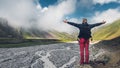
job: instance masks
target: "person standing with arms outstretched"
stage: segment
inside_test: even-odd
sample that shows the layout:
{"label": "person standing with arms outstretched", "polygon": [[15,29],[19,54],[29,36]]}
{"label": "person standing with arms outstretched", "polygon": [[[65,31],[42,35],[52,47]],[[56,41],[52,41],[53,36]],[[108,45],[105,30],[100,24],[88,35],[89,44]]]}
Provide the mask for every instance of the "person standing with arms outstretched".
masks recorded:
{"label": "person standing with arms outstretched", "polygon": [[[81,56],[80,60],[80,64],[89,64],[89,40],[91,37],[91,30],[92,28],[106,23],[106,21],[101,22],[99,23],[93,24],[89,24],[87,23],[87,19],[85,18],[83,18],[82,24],[79,24],[67,21],[68,20],[63,20],[64,23],[67,23],[78,28],[79,28],[80,31],[78,37],[79,41],[77,42],[79,42],[80,50],[80,58]],[[85,57],[85,58],[84,59],[84,57]]]}

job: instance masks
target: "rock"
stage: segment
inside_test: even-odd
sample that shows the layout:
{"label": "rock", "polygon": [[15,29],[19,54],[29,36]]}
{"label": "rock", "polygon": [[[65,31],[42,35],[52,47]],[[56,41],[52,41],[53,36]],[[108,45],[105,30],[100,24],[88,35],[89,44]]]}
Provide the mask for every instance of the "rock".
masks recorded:
{"label": "rock", "polygon": [[66,63],[69,62],[70,59],[74,56],[79,55],[79,54],[73,51],[67,50],[58,50],[51,52],[51,56],[53,56],[48,58],[58,67],[60,67]]}
{"label": "rock", "polygon": [[[72,43],[63,43],[59,44],[52,44],[48,45],[34,46],[29,47],[13,48],[0,48],[0,68],[43,68],[47,67],[45,66],[47,63],[48,60],[50,64],[51,64],[56,68],[64,67],[67,68],[74,68],[76,60],[79,60],[79,58],[74,59],[74,56],[79,57],[79,49],[77,45]],[[72,47],[72,49],[69,49],[69,47]],[[50,66],[51,66],[52,65],[47,65]],[[70,61],[73,60],[72,62]],[[52,67],[48,67],[50,68]]]}
{"label": "rock", "polygon": [[80,65],[75,68],[94,68],[91,66],[86,64],[84,65]]}
{"label": "rock", "polygon": [[43,62],[44,63],[42,60],[37,60],[37,62],[33,63],[31,66],[31,68],[44,68]]}

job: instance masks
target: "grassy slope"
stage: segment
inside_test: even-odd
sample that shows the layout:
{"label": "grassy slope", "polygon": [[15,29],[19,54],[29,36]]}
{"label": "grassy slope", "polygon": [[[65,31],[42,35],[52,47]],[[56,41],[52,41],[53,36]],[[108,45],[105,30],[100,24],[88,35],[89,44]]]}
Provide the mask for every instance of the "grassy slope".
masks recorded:
{"label": "grassy slope", "polygon": [[[48,30],[50,31],[46,31],[45,35],[46,33],[47,35],[46,34],[44,38],[43,35],[40,33],[36,34],[32,33],[23,32],[23,35],[25,39],[33,39],[31,38],[36,39],[42,39],[40,38],[44,39],[48,39],[49,37],[49,39],[53,38],[54,39],[58,39],[65,42],[66,41],[71,41],[76,40],[76,34],[72,34],[72,35],[68,33],[64,32],[60,32],[55,30]],[[39,35],[39,36],[38,37],[38,35]]]}
{"label": "grassy slope", "polygon": [[94,33],[93,38],[95,40],[107,40],[120,36],[120,19],[116,21],[111,24],[110,24],[99,29]]}
{"label": "grassy slope", "polygon": [[76,34],[73,34],[73,35],[63,32],[59,32],[54,30],[54,31],[49,32],[55,36],[53,37],[55,37],[60,40],[65,42],[69,41],[73,41],[76,40]]}

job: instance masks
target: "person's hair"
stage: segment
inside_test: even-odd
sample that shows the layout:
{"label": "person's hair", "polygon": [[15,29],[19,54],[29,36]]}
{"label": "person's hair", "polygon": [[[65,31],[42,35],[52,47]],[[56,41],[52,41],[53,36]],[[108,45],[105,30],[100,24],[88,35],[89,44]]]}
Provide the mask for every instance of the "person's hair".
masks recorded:
{"label": "person's hair", "polygon": [[86,17],[85,19],[84,17],[82,23],[86,23],[84,22],[87,21]]}

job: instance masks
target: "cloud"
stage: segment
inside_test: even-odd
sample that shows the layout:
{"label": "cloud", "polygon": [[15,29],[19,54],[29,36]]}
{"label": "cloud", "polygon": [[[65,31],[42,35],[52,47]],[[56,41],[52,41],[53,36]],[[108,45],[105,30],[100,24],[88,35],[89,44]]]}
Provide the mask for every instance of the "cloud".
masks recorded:
{"label": "cloud", "polygon": [[112,2],[115,2],[120,3],[120,1],[118,0],[93,0],[93,3],[96,4],[98,3],[102,5],[105,4]]}
{"label": "cloud", "polygon": [[[38,29],[41,30],[52,30],[52,29],[64,32],[70,32],[74,30],[74,27],[69,25],[62,22],[64,18],[68,15],[73,13],[75,11],[77,0],[61,0],[57,2],[57,3],[53,5],[49,5],[48,7],[43,7],[45,8],[42,7],[38,0],[19,0],[21,1],[15,0],[0,0],[0,17],[6,18],[9,22],[10,25],[14,27],[22,27],[26,29],[33,28],[33,27]],[[89,20],[93,22],[98,22],[103,20],[103,19],[107,21],[108,22],[112,22],[120,18],[120,12],[119,8],[115,8],[117,9],[110,9],[100,12],[101,11],[97,11],[96,10],[95,15],[91,16],[93,17],[88,17],[88,21]],[[81,7],[87,7],[85,8],[89,7],[89,4],[90,3],[92,7],[93,2],[91,1],[93,0],[88,1],[80,0],[79,4],[80,3],[81,3]],[[74,21],[72,22],[80,23],[82,19],[80,18],[81,19],[70,18],[69,21]],[[84,5],[88,5],[88,6],[86,6]]]}
{"label": "cloud", "polygon": [[91,18],[91,22],[97,22],[105,20],[108,22],[106,23],[111,23],[115,21],[116,20],[120,19],[120,9],[119,11],[120,7],[118,8],[113,9],[109,9],[102,12],[97,11],[96,13],[95,11],[95,15],[92,17]]}
{"label": "cloud", "polygon": [[62,22],[64,17],[69,14],[70,14],[75,11],[75,7],[76,1],[74,0],[65,0],[61,2],[59,2],[59,4],[46,7],[41,10],[42,13],[41,14],[39,17],[39,24],[37,24],[41,27],[40,28],[46,29],[44,30],[49,29],[53,29],[61,31],[66,31],[64,32],[68,31],[69,33],[70,29],[69,31],[70,27],[70,26]]}
{"label": "cloud", "polygon": [[37,13],[37,11],[35,7],[37,6],[33,3],[35,1],[31,0],[18,0],[20,1],[16,0],[0,0],[0,17],[6,18],[9,22],[9,24],[13,26],[13,27],[17,27],[22,26],[27,28],[30,27],[29,23],[30,25],[29,20],[34,18],[35,20]]}
{"label": "cloud", "polygon": [[42,8],[40,2],[39,4],[38,0],[18,0],[20,1],[16,0],[0,0],[0,17],[6,18],[9,22],[10,25],[14,27],[22,27],[26,29],[29,28],[33,27],[37,28],[41,30],[45,30],[54,29],[60,31],[67,31],[69,32],[71,28],[72,27],[68,25],[62,22],[62,21],[66,15],[70,14],[75,11],[75,8],[76,0],[62,0],[57,3],[57,4]]}
{"label": "cloud", "polygon": [[85,8],[83,9],[87,8],[88,9],[92,9],[90,7],[94,6],[93,5],[93,0],[80,0],[77,2],[77,6],[81,8]]}

